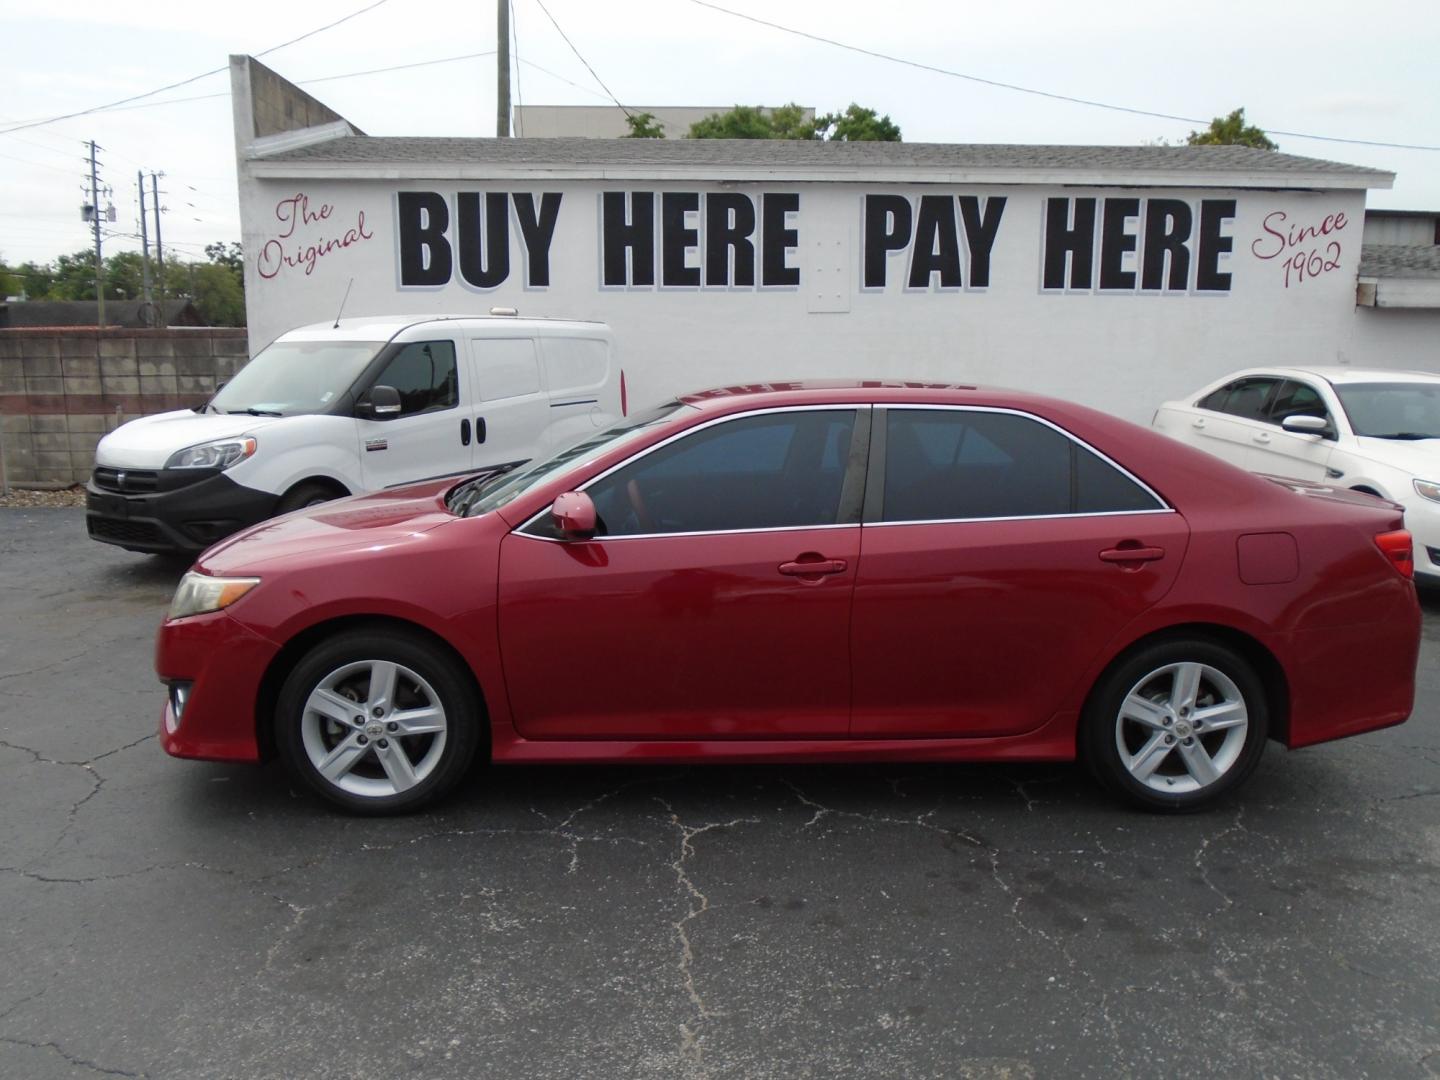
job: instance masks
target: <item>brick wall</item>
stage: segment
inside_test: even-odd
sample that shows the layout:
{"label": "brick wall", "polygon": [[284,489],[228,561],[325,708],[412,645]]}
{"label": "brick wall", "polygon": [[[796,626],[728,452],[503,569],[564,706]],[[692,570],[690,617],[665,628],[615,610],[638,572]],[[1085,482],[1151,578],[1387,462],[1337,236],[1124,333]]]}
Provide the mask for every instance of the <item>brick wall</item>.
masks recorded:
{"label": "brick wall", "polygon": [[246,362],[246,330],[225,328],[136,329],[79,327],[0,330],[0,444],[9,483],[83,483],[93,466],[94,450],[100,438],[119,424],[140,416],[199,404]]}

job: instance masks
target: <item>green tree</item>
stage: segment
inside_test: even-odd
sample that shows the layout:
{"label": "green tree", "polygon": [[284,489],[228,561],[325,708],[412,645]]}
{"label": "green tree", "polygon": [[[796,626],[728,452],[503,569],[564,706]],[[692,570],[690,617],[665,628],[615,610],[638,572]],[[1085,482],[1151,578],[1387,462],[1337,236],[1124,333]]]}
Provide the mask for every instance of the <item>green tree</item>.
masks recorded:
{"label": "green tree", "polygon": [[630,132],[622,138],[655,139],[662,139],[666,138],[664,131],[653,113],[646,112],[635,114],[627,114],[626,122]]}
{"label": "green tree", "polygon": [[144,279],[142,257],[138,252],[120,252],[105,258],[105,294],[107,299],[138,300],[143,299],[143,285]]}
{"label": "green tree", "polygon": [[227,246],[222,240],[205,245],[204,249],[207,257],[211,262],[224,265],[243,277],[244,262],[241,244],[237,242],[230,242]]}
{"label": "green tree", "polygon": [[244,290],[240,278],[231,267],[222,262],[192,263],[188,268],[191,300],[207,324],[213,326],[244,326],[246,322]]}
{"label": "green tree", "polygon": [[862,107],[852,102],[843,113],[833,113],[817,118],[816,123],[822,137],[830,141],[901,141],[901,129],[887,116],[878,116],[875,110]]}
{"label": "green tree", "polygon": [[10,271],[19,279],[21,291],[30,299],[46,298],[54,284],[54,276],[49,264],[39,265],[30,260]]}
{"label": "green tree", "polygon": [[31,297],[37,299],[60,300],[96,300],[95,277],[95,264],[93,250],[82,249],[71,254],[58,256],[55,261],[46,268],[51,273],[51,282],[44,295]]}
{"label": "green tree", "polygon": [[0,302],[4,301],[8,296],[19,294],[22,288],[22,280],[19,274],[13,271],[0,258]]}
{"label": "green tree", "polygon": [[1187,145],[1239,145],[1268,150],[1278,150],[1277,144],[1270,140],[1262,129],[1245,123],[1244,108],[1238,108],[1227,116],[1214,118],[1207,130],[1193,131],[1186,138]]}
{"label": "green tree", "polygon": [[900,129],[887,116],[879,117],[876,112],[853,103],[843,112],[810,118],[802,107],[793,102],[767,111],[760,108],[738,105],[728,112],[714,114],[692,125],[687,138],[819,140],[844,141],[901,141]]}

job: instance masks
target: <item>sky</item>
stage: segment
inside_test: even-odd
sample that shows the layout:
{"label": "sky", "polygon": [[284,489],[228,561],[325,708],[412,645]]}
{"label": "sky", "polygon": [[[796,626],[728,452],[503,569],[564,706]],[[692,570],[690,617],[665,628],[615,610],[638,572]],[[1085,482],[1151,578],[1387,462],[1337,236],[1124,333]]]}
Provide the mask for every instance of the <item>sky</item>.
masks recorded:
{"label": "sky", "polygon": [[[1011,0],[1001,5],[928,0],[860,4],[833,0],[713,0],[736,12],[920,64],[1046,92],[1182,118],[1166,119],[1057,100],[907,66],[766,27],[691,0],[513,0],[517,63],[511,91],[518,104],[591,105],[611,100],[597,78],[628,107],[800,103],[825,113],[855,102],[892,117],[908,142],[1103,144],[1182,141],[1190,131],[1240,106],[1288,152],[1395,172],[1394,190],[1371,190],[1370,207],[1440,210],[1440,151],[1352,145],[1273,133],[1279,131],[1440,148],[1440,18],[1428,0],[1372,0],[1368,3],[1213,0],[1202,6],[1127,1]],[[139,249],[136,172],[161,172],[162,234],[168,254],[200,259],[206,243],[239,239],[229,80],[225,70],[128,106],[13,131],[7,129],[116,101],[226,66],[228,54],[261,52],[354,13],[346,22],[263,56],[265,63],[372,135],[489,136],[495,134],[495,5],[467,0],[245,0],[151,0],[135,6],[100,0],[0,0],[0,48],[6,74],[0,99],[0,260],[44,262],[92,244],[79,212],[89,178],[88,141],[95,140],[117,221],[106,224],[105,253]]]}

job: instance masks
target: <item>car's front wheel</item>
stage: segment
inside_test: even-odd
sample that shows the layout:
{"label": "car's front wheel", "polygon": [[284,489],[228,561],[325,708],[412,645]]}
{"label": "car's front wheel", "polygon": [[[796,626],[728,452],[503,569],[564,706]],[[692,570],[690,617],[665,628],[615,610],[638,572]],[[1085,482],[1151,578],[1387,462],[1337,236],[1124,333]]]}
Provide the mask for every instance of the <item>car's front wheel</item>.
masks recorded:
{"label": "car's front wheel", "polygon": [[323,798],[354,813],[383,814],[415,810],[444,796],[458,784],[475,756],[483,715],[472,683],[458,662],[412,635],[388,629],[347,631],[316,646],[299,661],[282,686],[275,715],[276,744],[283,762],[297,780]]}
{"label": "car's front wheel", "polygon": [[1267,735],[1268,709],[1262,683],[1250,663],[1230,648],[1202,639],[1161,641],[1139,650],[1112,667],[1092,692],[1081,731],[1083,755],[1091,770],[1107,788],[1145,809],[1167,812],[1186,812],[1205,809],[1241,784],[1260,761]]}

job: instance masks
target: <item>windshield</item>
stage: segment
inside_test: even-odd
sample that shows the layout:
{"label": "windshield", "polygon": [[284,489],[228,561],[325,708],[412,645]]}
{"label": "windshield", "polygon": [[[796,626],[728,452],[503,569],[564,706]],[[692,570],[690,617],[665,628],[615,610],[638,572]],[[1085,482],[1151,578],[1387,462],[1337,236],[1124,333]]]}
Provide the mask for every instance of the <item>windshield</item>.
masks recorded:
{"label": "windshield", "polygon": [[1356,435],[1381,438],[1418,440],[1440,437],[1440,384],[1391,382],[1368,384],[1338,384],[1335,388]]}
{"label": "windshield", "polygon": [[637,438],[645,431],[665,421],[683,405],[678,401],[672,401],[646,412],[638,413],[621,421],[545,458],[538,459],[512,472],[478,478],[455,488],[448,497],[449,509],[462,516],[478,516],[504,505],[561,470],[573,466],[579,468],[618,446]]}
{"label": "windshield", "polygon": [[318,342],[280,340],[271,344],[240,370],[212,399],[208,406],[220,412],[265,415],[288,415],[318,412],[329,407],[338,396],[346,392],[384,345],[379,342]]}

